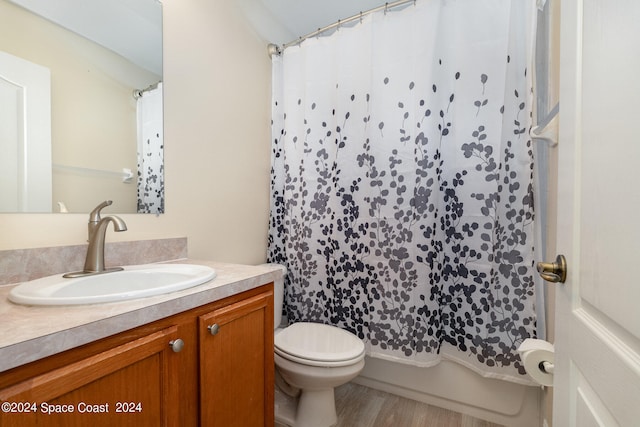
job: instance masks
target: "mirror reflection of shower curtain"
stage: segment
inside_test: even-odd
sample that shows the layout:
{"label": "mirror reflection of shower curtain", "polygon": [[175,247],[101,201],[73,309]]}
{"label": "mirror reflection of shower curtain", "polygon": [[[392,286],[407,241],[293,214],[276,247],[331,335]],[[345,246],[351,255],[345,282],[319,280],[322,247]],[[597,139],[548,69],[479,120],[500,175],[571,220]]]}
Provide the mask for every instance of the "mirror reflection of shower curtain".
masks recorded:
{"label": "mirror reflection of shower curtain", "polygon": [[142,92],[137,101],[138,139],[137,145],[138,169],[137,208],[137,213],[164,213],[164,189],[163,144],[162,99],[162,83],[158,83],[156,88]]}

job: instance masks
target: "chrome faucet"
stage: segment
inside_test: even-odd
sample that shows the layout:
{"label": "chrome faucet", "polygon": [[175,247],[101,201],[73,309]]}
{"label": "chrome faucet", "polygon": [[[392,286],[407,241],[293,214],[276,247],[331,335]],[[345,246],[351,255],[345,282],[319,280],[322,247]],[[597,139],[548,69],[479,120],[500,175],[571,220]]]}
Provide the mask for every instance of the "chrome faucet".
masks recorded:
{"label": "chrome faucet", "polygon": [[104,255],[104,246],[107,227],[110,222],[113,223],[113,227],[116,232],[126,231],[127,227],[124,221],[117,216],[113,215],[104,216],[101,219],[100,212],[103,208],[112,204],[112,200],[108,200],[97,206],[90,214],[88,225],[88,247],[83,271],[67,273],[62,276],[66,278],[71,278],[105,273],[124,270],[122,267],[105,268]]}

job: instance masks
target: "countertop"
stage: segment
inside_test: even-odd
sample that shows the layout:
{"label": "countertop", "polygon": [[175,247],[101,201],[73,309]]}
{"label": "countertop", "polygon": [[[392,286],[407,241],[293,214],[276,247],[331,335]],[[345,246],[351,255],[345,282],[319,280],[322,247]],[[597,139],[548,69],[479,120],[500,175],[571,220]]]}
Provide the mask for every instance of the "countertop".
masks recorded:
{"label": "countertop", "polygon": [[11,303],[7,298],[10,291],[17,284],[0,287],[0,372],[139,326],[225,298],[269,283],[281,277],[282,272],[278,267],[241,265],[193,260],[177,260],[172,263],[198,264],[210,266],[216,270],[216,277],[207,283],[173,293],[126,301],[100,304],[69,306],[24,306]]}

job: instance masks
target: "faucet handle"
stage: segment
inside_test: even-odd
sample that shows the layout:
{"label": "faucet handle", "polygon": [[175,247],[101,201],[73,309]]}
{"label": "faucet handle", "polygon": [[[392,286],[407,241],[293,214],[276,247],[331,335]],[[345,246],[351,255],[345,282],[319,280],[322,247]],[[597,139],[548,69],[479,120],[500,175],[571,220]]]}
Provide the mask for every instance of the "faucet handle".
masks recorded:
{"label": "faucet handle", "polygon": [[113,203],[112,200],[106,200],[98,205],[98,206],[91,211],[88,224],[88,237],[87,241],[91,241],[92,235],[94,231],[101,219],[100,212],[105,207],[109,206]]}
{"label": "faucet handle", "polygon": [[110,200],[106,200],[98,205],[98,206],[91,211],[90,215],[89,222],[95,222],[95,223],[99,222],[101,218],[100,215],[100,211],[104,208],[111,205],[113,202]]}

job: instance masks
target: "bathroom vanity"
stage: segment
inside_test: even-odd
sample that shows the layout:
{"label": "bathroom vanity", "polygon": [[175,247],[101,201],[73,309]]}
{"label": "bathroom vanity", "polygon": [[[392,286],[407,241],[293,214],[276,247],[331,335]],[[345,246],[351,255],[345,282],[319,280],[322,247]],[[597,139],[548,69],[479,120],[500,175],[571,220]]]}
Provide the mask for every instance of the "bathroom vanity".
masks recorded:
{"label": "bathroom vanity", "polygon": [[133,425],[138,426],[273,426],[273,282],[282,272],[276,268],[198,262],[215,268],[218,277],[208,283],[170,294],[123,302],[80,306],[46,307],[19,306],[6,301],[8,287],[0,288],[0,313],[12,328],[0,338],[0,426],[50,425],[81,426]]}

